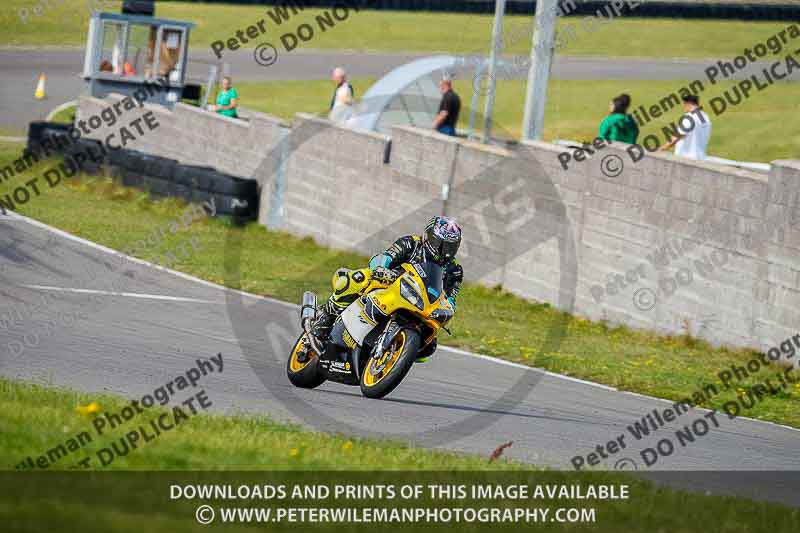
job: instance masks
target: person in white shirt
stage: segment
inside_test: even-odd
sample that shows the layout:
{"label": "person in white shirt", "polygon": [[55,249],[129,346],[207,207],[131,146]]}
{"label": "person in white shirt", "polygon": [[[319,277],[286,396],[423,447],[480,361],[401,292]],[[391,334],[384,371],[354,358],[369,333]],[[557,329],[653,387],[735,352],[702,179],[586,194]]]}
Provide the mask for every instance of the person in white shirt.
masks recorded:
{"label": "person in white shirt", "polygon": [[353,112],[353,89],[351,85],[347,80],[346,71],[342,68],[338,67],[333,70],[332,77],[332,81],[337,85],[332,99],[330,108],[329,119],[333,121],[342,123],[348,120],[351,116]]}
{"label": "person in white shirt", "polygon": [[707,149],[712,129],[712,124],[710,119],[699,104],[699,98],[695,95],[683,95],[685,113],[677,125],[678,135],[672,137],[670,141],[660,148],[663,150],[669,150],[674,146],[676,156],[697,160],[701,160],[707,158]]}

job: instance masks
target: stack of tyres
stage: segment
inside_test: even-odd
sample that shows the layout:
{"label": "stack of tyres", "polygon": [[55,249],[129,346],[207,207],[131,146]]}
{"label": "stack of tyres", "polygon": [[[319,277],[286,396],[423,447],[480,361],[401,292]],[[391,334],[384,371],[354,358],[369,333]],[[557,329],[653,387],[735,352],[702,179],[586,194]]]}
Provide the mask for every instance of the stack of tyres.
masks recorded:
{"label": "stack of tyres", "polygon": [[113,152],[111,159],[112,163],[116,169],[115,173],[121,177],[123,185],[142,189],[146,188],[145,175],[143,172],[142,159],[146,154],[135,150],[120,150]]}
{"label": "stack of tyres", "polygon": [[256,181],[244,179],[219,172],[211,167],[188,165],[180,165],[176,168],[175,181],[177,185],[191,188],[192,202],[213,205],[217,214],[230,216],[239,221],[251,220],[257,217],[258,211],[258,190]]}
{"label": "stack of tyres", "polygon": [[188,201],[200,204],[209,200],[207,193],[209,189],[215,171],[214,167],[207,166],[187,165],[177,165],[174,174],[174,187],[188,194]]}
{"label": "stack of tyres", "polygon": [[[125,148],[117,150],[110,150],[108,153],[107,161],[110,168],[110,172],[113,177],[124,181],[124,175],[125,163],[131,151]],[[142,187],[141,183],[138,187]]]}
{"label": "stack of tyres", "polygon": [[128,172],[134,172],[142,176],[145,190],[146,188],[152,196],[160,197],[175,196],[173,187],[174,183],[174,171],[177,161],[149,154],[141,154],[136,169]]}
{"label": "stack of tyres", "polygon": [[106,159],[105,151],[99,141],[81,138],[68,146],[64,153],[64,157],[69,160],[82,172],[92,175],[97,175],[101,173]]}
{"label": "stack of tyres", "polygon": [[39,151],[41,148],[41,142],[43,139],[45,130],[50,123],[43,121],[33,121],[29,123],[26,153],[31,153]]}
{"label": "stack of tyres", "polygon": [[[49,147],[50,156],[60,153],[78,164],[83,172],[93,174],[101,172],[103,163],[107,163],[111,168],[112,175],[121,179],[123,185],[149,191],[151,195],[159,197],[173,196],[182,198],[190,202],[214,206],[209,209],[213,213],[232,217],[234,221],[241,222],[257,218],[259,198],[257,182],[223,173],[210,166],[182,165],[175,160],[123,148],[106,152],[99,141],[81,138],[77,140],[69,139],[73,125],[36,121],[29,124],[27,152],[39,156]],[[75,157],[78,153],[85,157]]]}
{"label": "stack of tyres", "polygon": [[32,154],[38,157],[50,157],[62,151],[71,144],[71,140],[69,137],[69,133],[72,128],[70,124],[65,124],[42,121],[34,121],[29,124],[27,144],[25,154]]}
{"label": "stack of tyres", "polygon": [[251,220],[257,218],[259,197],[258,192],[257,181],[250,179],[244,179],[225,174],[219,173],[212,184],[212,191],[218,213],[230,215],[239,220]]}

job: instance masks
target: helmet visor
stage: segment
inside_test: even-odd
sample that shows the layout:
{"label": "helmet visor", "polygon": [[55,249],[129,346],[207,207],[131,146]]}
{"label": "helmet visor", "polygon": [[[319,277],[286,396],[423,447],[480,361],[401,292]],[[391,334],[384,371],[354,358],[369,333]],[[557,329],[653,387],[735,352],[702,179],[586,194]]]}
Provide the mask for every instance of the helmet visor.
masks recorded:
{"label": "helmet visor", "polygon": [[443,263],[452,260],[456,255],[459,248],[459,242],[448,241],[435,234],[435,232],[429,232],[427,237],[429,249],[435,261]]}

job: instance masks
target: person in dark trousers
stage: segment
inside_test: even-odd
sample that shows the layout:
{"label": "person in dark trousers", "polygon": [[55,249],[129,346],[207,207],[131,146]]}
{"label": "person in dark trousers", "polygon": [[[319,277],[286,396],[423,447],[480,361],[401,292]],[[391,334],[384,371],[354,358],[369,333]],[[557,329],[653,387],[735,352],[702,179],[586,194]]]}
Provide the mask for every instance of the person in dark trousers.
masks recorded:
{"label": "person in dark trousers", "polygon": [[610,105],[610,114],[604,119],[600,125],[598,137],[608,141],[616,141],[635,145],[639,134],[639,128],[634,118],[630,115],[627,112],[631,102],[630,96],[626,94],[621,94],[613,99]]}
{"label": "person in dark trousers", "polygon": [[448,76],[444,76],[440,82],[439,87],[443,96],[440,103],[439,110],[433,122],[433,128],[440,133],[452,136],[455,136],[456,132],[455,128],[458,120],[461,104],[459,96],[454,91],[452,85],[452,78]]}

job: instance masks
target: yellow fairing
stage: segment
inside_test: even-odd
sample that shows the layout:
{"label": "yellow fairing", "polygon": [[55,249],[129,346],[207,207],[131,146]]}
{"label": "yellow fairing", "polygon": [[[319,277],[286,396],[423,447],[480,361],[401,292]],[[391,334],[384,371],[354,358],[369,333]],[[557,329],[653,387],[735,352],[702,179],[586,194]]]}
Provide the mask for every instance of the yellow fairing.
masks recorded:
{"label": "yellow fairing", "polygon": [[[434,337],[444,325],[430,316],[438,309],[447,310],[453,313],[453,308],[443,292],[436,299],[431,299],[425,283],[416,270],[410,264],[403,264],[402,267],[405,273],[389,286],[371,293],[370,297],[380,310],[387,315],[391,315],[401,309],[408,311],[416,316],[433,330]],[[403,277],[412,286],[421,298],[423,303],[422,311],[401,294],[401,281]]]}
{"label": "yellow fairing", "polygon": [[336,270],[333,276],[331,283],[333,291],[332,302],[341,309],[345,308],[359,296],[377,288],[382,288],[386,285],[379,284],[371,280],[371,270],[366,268],[355,270],[343,269]]}

